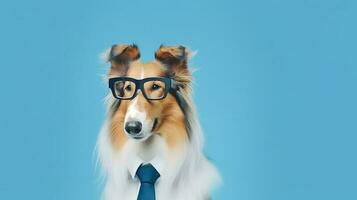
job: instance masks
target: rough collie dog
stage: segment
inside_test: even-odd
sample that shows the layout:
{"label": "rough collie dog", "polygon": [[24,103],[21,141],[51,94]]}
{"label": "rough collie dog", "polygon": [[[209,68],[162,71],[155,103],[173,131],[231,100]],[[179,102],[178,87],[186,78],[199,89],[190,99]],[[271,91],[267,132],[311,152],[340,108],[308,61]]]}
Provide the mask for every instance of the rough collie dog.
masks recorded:
{"label": "rough collie dog", "polygon": [[136,172],[140,166],[149,163],[156,169],[160,176],[155,183],[156,200],[203,200],[210,199],[210,193],[212,188],[220,179],[215,167],[209,162],[202,152],[203,142],[203,137],[191,97],[191,83],[192,77],[188,65],[189,50],[182,46],[162,46],[155,52],[155,58],[152,62],[144,63],[140,62],[140,53],[137,45],[115,45],[106,53],[106,59],[111,65],[107,76],[111,91],[107,98],[107,119],[104,124],[98,139],[98,157],[105,176],[105,183],[103,195],[104,200],[137,200],[140,184]]}

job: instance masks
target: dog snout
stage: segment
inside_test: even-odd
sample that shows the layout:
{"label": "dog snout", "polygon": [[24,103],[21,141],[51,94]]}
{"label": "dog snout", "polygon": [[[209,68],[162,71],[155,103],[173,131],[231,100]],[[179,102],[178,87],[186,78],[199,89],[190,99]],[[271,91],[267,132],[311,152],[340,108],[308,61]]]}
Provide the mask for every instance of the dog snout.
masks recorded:
{"label": "dog snout", "polygon": [[126,132],[129,134],[134,136],[140,133],[142,129],[142,123],[139,121],[128,121],[130,122],[126,122],[125,127]]}

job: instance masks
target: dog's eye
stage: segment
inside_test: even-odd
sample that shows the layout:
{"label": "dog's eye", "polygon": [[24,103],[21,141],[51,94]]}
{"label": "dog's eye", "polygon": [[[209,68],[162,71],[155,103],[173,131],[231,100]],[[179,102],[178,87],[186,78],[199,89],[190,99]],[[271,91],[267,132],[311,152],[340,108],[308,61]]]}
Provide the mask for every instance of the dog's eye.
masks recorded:
{"label": "dog's eye", "polygon": [[153,91],[156,90],[157,90],[161,87],[159,85],[155,84],[153,84],[151,88]]}
{"label": "dog's eye", "polygon": [[131,85],[127,85],[125,88],[126,91],[131,91],[132,87],[131,89]]}

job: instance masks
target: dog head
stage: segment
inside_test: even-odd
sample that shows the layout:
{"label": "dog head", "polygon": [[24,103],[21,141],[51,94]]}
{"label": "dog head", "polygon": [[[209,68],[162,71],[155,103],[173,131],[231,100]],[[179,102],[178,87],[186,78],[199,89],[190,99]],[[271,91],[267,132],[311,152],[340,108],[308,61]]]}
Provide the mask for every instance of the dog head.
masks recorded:
{"label": "dog head", "polygon": [[[188,92],[191,81],[191,74],[188,69],[187,62],[189,53],[188,49],[182,46],[162,46],[156,51],[154,60],[143,64],[140,60],[140,53],[137,45],[113,45],[109,52],[108,59],[111,65],[108,74],[109,79],[124,77],[128,79],[114,82],[112,86],[113,96],[133,97],[129,99],[121,98],[115,100],[115,106],[111,106],[111,123],[112,139],[116,146],[120,147],[124,144],[126,140],[131,139],[140,142],[148,140],[153,134],[157,134],[161,136],[166,140],[168,144],[173,146],[178,143],[185,141],[188,137],[186,130],[184,100],[181,95]],[[165,93],[165,97],[153,100],[149,97],[160,97]],[[164,78],[167,82],[158,80],[154,78]],[[152,78],[155,80],[147,81]]]}

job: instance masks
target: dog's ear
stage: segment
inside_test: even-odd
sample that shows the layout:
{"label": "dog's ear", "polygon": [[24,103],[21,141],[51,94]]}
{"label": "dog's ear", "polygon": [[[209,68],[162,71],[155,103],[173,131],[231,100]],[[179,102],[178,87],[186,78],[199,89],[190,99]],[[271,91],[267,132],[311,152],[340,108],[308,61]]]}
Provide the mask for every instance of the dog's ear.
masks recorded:
{"label": "dog's ear", "polygon": [[134,44],[130,45],[126,44],[117,44],[112,46],[107,56],[107,61],[111,63],[111,66],[109,71],[109,75],[117,75],[122,76],[126,74],[130,64],[130,62],[137,60],[140,58],[140,53],[138,47]]}
{"label": "dog's ear", "polygon": [[180,45],[178,46],[164,46],[162,44],[156,52],[155,55],[156,60],[157,60],[167,66],[169,71],[175,75],[177,75],[183,72],[188,72],[187,59],[188,61],[189,53],[190,55],[189,50],[185,47]]}

